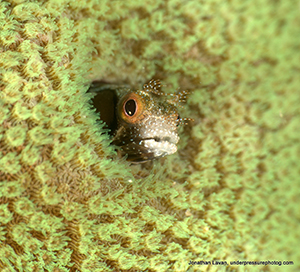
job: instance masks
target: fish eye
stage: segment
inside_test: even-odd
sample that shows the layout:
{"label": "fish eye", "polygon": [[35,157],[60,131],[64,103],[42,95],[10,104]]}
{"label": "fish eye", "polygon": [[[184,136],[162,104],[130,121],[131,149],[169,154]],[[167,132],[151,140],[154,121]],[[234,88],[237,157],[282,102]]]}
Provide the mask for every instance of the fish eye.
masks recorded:
{"label": "fish eye", "polygon": [[129,123],[133,124],[135,123],[142,118],[143,118],[145,101],[143,97],[140,95],[134,92],[130,92],[123,97],[118,105],[118,113],[121,119],[126,122]]}
{"label": "fish eye", "polygon": [[130,99],[126,101],[124,105],[124,109],[126,114],[131,117],[132,116],[136,113],[137,107],[136,101],[132,99]]}

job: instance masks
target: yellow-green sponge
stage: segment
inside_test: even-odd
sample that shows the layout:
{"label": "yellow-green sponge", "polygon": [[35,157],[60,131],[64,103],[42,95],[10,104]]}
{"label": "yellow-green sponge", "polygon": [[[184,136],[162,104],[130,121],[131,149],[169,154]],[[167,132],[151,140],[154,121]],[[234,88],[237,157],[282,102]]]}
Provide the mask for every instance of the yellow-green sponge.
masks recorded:
{"label": "yellow-green sponge", "polygon": [[[198,1],[159,0],[133,1],[86,0],[82,1],[60,0],[36,1],[2,0],[0,7],[0,271],[7,271],[266,271],[299,271],[300,171],[300,113],[299,109],[300,93],[300,26],[299,7],[292,1],[255,0],[251,1],[226,0]],[[178,87],[192,91],[187,106],[181,110],[181,117],[194,118],[193,122],[181,129],[179,152],[149,165],[131,166],[123,159],[119,159],[94,109],[89,105],[90,95],[85,93],[92,79],[140,86],[152,78],[160,78],[167,92],[175,91]],[[231,265],[231,261],[277,261],[272,265]],[[227,261],[225,265],[212,265],[213,260]]]}

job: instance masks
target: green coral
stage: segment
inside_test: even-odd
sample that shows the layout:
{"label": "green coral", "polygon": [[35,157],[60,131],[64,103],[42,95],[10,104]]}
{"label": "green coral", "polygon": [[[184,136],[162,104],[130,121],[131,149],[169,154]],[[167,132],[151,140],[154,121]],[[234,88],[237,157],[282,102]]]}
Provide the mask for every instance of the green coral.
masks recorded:
{"label": "green coral", "polygon": [[[299,173],[299,121],[300,81],[299,72],[300,20],[294,2],[265,0],[245,1],[180,1],[176,0],[118,1],[75,1],[63,0],[34,1],[13,0],[0,2],[0,241],[0,271],[249,271],[277,271],[277,266],[218,266],[190,265],[189,261],[236,260],[269,260],[294,261],[294,265],[284,267],[284,271],[299,271],[299,250]],[[140,86],[152,78],[160,78],[165,85],[163,89],[170,93],[179,87],[192,91],[186,108],[182,109],[181,116],[193,118],[193,122],[181,129],[179,152],[149,165],[130,165],[123,159],[118,159],[109,139],[89,102],[91,96],[86,93],[89,83],[95,79]]]}

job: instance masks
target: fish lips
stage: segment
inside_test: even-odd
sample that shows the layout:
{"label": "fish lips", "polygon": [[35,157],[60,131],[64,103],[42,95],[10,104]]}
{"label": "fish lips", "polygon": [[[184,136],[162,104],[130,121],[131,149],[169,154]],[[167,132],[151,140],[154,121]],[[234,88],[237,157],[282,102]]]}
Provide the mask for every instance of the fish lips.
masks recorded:
{"label": "fish lips", "polygon": [[134,139],[130,138],[127,142],[124,138],[121,144],[119,141],[118,143],[112,142],[119,146],[121,150],[122,155],[127,155],[127,160],[133,163],[141,163],[166,156],[167,155],[171,155],[177,151],[177,145],[179,138],[177,134],[172,137],[168,136],[160,137],[155,136],[147,138],[140,138],[138,137]]}

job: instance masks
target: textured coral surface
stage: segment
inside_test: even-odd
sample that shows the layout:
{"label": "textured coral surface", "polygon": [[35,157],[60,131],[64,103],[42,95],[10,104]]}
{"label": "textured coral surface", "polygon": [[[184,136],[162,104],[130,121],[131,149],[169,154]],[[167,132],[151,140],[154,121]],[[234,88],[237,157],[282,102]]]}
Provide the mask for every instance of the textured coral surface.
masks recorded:
{"label": "textured coral surface", "polygon": [[[0,2],[0,256],[0,271],[280,271],[299,271],[300,176],[299,111],[300,29],[299,2],[282,0],[260,0],[246,1],[234,0],[188,1],[170,0],[124,1],[92,0],[80,1],[60,0],[38,1],[7,0]],[[181,110],[181,116],[195,118],[193,122],[181,129],[179,151],[152,164],[131,166],[124,160],[118,158],[89,103],[90,96],[86,92],[89,83],[95,79],[140,85],[152,78],[160,78],[165,85],[165,90],[171,92],[180,87],[192,91],[187,107]],[[246,260],[295,261],[293,266],[233,266],[189,265],[190,261],[205,261],[220,260],[229,261]]]}

